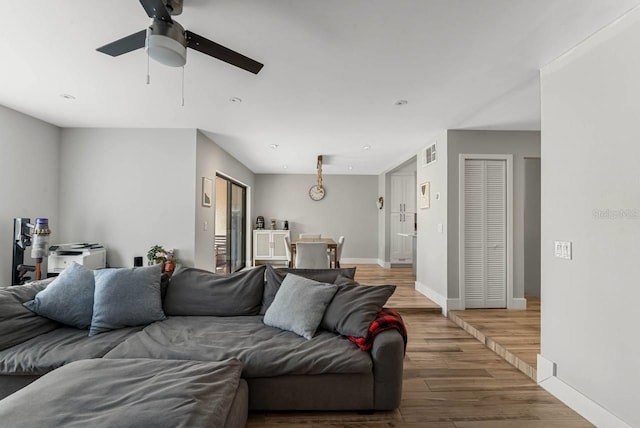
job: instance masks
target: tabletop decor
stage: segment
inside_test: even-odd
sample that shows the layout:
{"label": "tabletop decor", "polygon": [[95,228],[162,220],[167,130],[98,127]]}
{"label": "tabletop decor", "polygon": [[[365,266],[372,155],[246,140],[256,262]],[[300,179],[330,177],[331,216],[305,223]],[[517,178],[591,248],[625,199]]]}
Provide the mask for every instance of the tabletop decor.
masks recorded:
{"label": "tabletop decor", "polygon": [[175,268],[177,261],[175,255],[175,249],[171,249],[167,250],[163,247],[159,245],[155,245],[150,248],[147,254],[148,264],[151,265],[158,264],[162,264],[162,268],[163,272],[172,272]]}

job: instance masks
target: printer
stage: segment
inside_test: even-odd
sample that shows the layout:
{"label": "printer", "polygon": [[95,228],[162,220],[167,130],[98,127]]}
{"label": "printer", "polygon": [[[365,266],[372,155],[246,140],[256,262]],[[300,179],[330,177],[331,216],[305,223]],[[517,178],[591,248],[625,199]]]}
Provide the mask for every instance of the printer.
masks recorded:
{"label": "printer", "polygon": [[48,274],[56,275],[60,273],[73,262],[75,262],[90,269],[98,269],[106,267],[106,250],[101,244],[77,243],[71,243],[67,244],[50,245],[47,263]]}

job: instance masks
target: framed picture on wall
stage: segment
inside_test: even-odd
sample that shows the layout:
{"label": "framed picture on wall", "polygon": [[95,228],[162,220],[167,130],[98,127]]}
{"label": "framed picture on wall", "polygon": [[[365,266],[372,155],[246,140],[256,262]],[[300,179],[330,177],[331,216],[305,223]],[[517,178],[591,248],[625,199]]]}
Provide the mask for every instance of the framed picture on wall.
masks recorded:
{"label": "framed picture on wall", "polygon": [[426,209],[430,207],[430,182],[425,182],[421,184],[420,185],[419,189],[420,193],[419,196],[420,204],[420,208],[422,209]]}
{"label": "framed picture on wall", "polygon": [[203,176],[202,181],[202,206],[207,207],[211,207],[212,205],[213,182],[212,179]]}

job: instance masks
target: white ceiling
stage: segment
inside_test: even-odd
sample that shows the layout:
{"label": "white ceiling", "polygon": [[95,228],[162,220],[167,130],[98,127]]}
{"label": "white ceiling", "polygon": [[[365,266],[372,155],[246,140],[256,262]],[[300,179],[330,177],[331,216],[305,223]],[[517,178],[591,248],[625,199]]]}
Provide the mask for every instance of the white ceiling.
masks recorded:
{"label": "white ceiling", "polygon": [[[151,62],[151,85],[146,85],[147,58],[143,49],[115,58],[94,51],[97,47],[145,28],[149,20],[137,0],[90,1],[84,0],[15,0],[3,3],[0,31],[0,104],[63,127],[107,127],[198,128],[256,173],[315,173],[317,154],[325,155],[325,174],[378,174],[411,157],[440,129],[540,129],[539,69],[638,4],[640,0],[187,0],[182,14],[175,19],[190,30],[266,64],[257,76],[189,49],[185,73],[185,106],[181,107],[181,71]],[[409,101],[405,106],[393,105],[400,98]],[[60,94],[72,94],[76,100],[65,100]],[[242,98],[242,104],[228,101],[232,97]]]}

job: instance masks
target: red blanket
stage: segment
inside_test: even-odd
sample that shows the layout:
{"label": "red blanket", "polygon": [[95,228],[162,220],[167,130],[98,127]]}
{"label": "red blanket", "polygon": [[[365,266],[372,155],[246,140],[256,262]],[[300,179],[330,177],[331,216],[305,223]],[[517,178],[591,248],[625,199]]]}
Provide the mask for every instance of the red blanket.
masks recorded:
{"label": "red blanket", "polygon": [[348,336],[347,338],[354,343],[361,349],[365,351],[369,351],[373,344],[375,337],[382,332],[391,329],[395,329],[402,335],[404,342],[405,353],[406,352],[407,338],[407,330],[403,320],[399,313],[391,309],[383,308],[377,315],[376,319],[371,324],[368,330],[367,337],[358,337]]}

